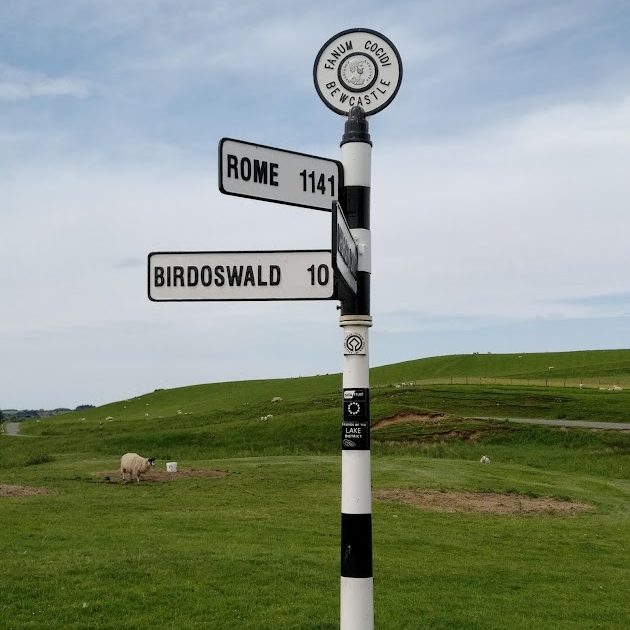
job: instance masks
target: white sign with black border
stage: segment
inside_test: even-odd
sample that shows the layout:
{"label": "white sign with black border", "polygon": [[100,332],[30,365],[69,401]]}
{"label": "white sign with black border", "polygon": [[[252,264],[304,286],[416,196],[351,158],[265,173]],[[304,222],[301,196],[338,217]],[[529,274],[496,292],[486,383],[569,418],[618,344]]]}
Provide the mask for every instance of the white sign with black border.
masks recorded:
{"label": "white sign with black border", "polygon": [[357,290],[358,250],[358,246],[351,233],[339,202],[333,203],[333,231],[332,238],[333,266],[347,287],[352,293],[356,294]]}
{"label": "white sign with black border", "polygon": [[387,107],[397,94],[402,78],[402,61],[396,48],[390,40],[379,32],[362,28],[343,31],[334,36],[323,45],[316,58],[313,71],[315,87],[324,104],[337,113],[346,116],[352,107],[360,106],[367,115],[372,115]]}
{"label": "white sign with black border", "polygon": [[223,137],[219,144],[219,190],[225,194],[321,210],[330,211],[332,202],[338,200],[340,190],[343,186],[343,166],[340,161],[285,150]]}
{"label": "white sign with black border", "polygon": [[316,250],[294,251],[282,250],[275,251],[179,252],[153,252],[148,255],[148,298],[153,301],[254,301],[277,300],[318,300],[335,299],[335,286],[331,250]]}

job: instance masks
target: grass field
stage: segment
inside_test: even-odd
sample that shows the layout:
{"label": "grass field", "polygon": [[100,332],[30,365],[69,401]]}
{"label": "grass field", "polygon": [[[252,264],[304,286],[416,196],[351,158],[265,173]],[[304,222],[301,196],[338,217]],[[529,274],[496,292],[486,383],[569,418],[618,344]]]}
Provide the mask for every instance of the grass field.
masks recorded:
{"label": "grass field", "polygon": [[[340,375],[311,378],[216,384],[153,392],[88,411],[23,423],[23,437],[0,436],[0,487],[23,496],[0,498],[0,628],[173,628],[330,629],[338,627],[340,473]],[[372,433],[375,612],[377,629],[579,628],[627,629],[630,586],[630,435],[622,432],[564,429],[510,424],[503,417],[531,417],[630,421],[630,392],[525,384],[551,366],[563,375],[574,369],[594,380],[612,378],[622,386],[630,375],[630,351],[549,355],[475,355],[431,359],[372,370],[372,423],[389,419]],[[502,513],[477,509],[447,512],[410,505],[403,497],[429,491],[448,498],[455,492],[520,503],[543,498],[559,506],[588,505],[584,510],[528,512],[523,508]],[[158,457],[161,469],[166,461],[177,461],[182,474],[122,485],[115,474],[121,454],[127,450]],[[518,380],[501,385],[489,381],[499,377]],[[45,488],[46,494],[27,495],[28,488]],[[478,463],[484,453],[492,460],[489,466]],[[449,379],[438,386],[426,382],[438,378]]]}

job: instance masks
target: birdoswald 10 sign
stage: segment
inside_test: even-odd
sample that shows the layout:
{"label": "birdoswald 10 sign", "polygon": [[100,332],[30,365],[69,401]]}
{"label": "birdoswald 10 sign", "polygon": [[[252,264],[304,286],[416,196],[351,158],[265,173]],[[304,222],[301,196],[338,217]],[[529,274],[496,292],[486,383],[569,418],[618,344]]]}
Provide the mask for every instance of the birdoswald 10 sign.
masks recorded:
{"label": "birdoswald 10 sign", "polygon": [[315,86],[320,97],[329,108],[341,115],[346,115],[353,106],[360,106],[368,116],[382,110],[393,100],[400,86],[402,78],[402,63],[399,53],[390,40],[380,33],[367,29],[350,29],[333,36],[320,50],[314,63],[314,76]]}

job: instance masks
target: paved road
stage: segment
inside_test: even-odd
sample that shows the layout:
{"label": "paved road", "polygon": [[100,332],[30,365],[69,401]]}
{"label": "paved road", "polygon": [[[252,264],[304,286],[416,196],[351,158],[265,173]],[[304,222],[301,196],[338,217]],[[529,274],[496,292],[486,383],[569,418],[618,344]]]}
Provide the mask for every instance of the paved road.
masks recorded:
{"label": "paved road", "polygon": [[601,422],[593,421],[563,420],[565,419],[543,419],[521,418],[493,417],[485,417],[475,416],[468,418],[473,419],[492,420],[507,421],[516,423],[564,427],[573,428],[585,428],[626,431],[630,431],[630,423]]}

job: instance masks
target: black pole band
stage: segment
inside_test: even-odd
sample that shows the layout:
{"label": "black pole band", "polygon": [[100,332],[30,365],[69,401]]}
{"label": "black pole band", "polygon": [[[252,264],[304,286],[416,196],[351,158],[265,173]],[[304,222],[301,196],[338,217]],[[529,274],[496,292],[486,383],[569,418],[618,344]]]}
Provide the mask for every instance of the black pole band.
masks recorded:
{"label": "black pole band", "polygon": [[371,514],[341,514],[341,577],[364,578],[373,577],[372,554],[372,539]]}
{"label": "black pole band", "polygon": [[370,229],[370,187],[362,186],[346,186],[341,188],[340,197],[340,203],[350,228],[359,228]]}
{"label": "black pole band", "polygon": [[[340,192],[340,202],[350,229],[370,229],[370,186],[344,186]],[[359,271],[357,277],[357,295],[343,296],[341,300],[341,315],[370,315],[370,273]],[[344,132],[340,146],[352,142],[360,142],[372,145],[369,130],[369,125],[362,107],[355,106],[351,108],[344,128]]]}

